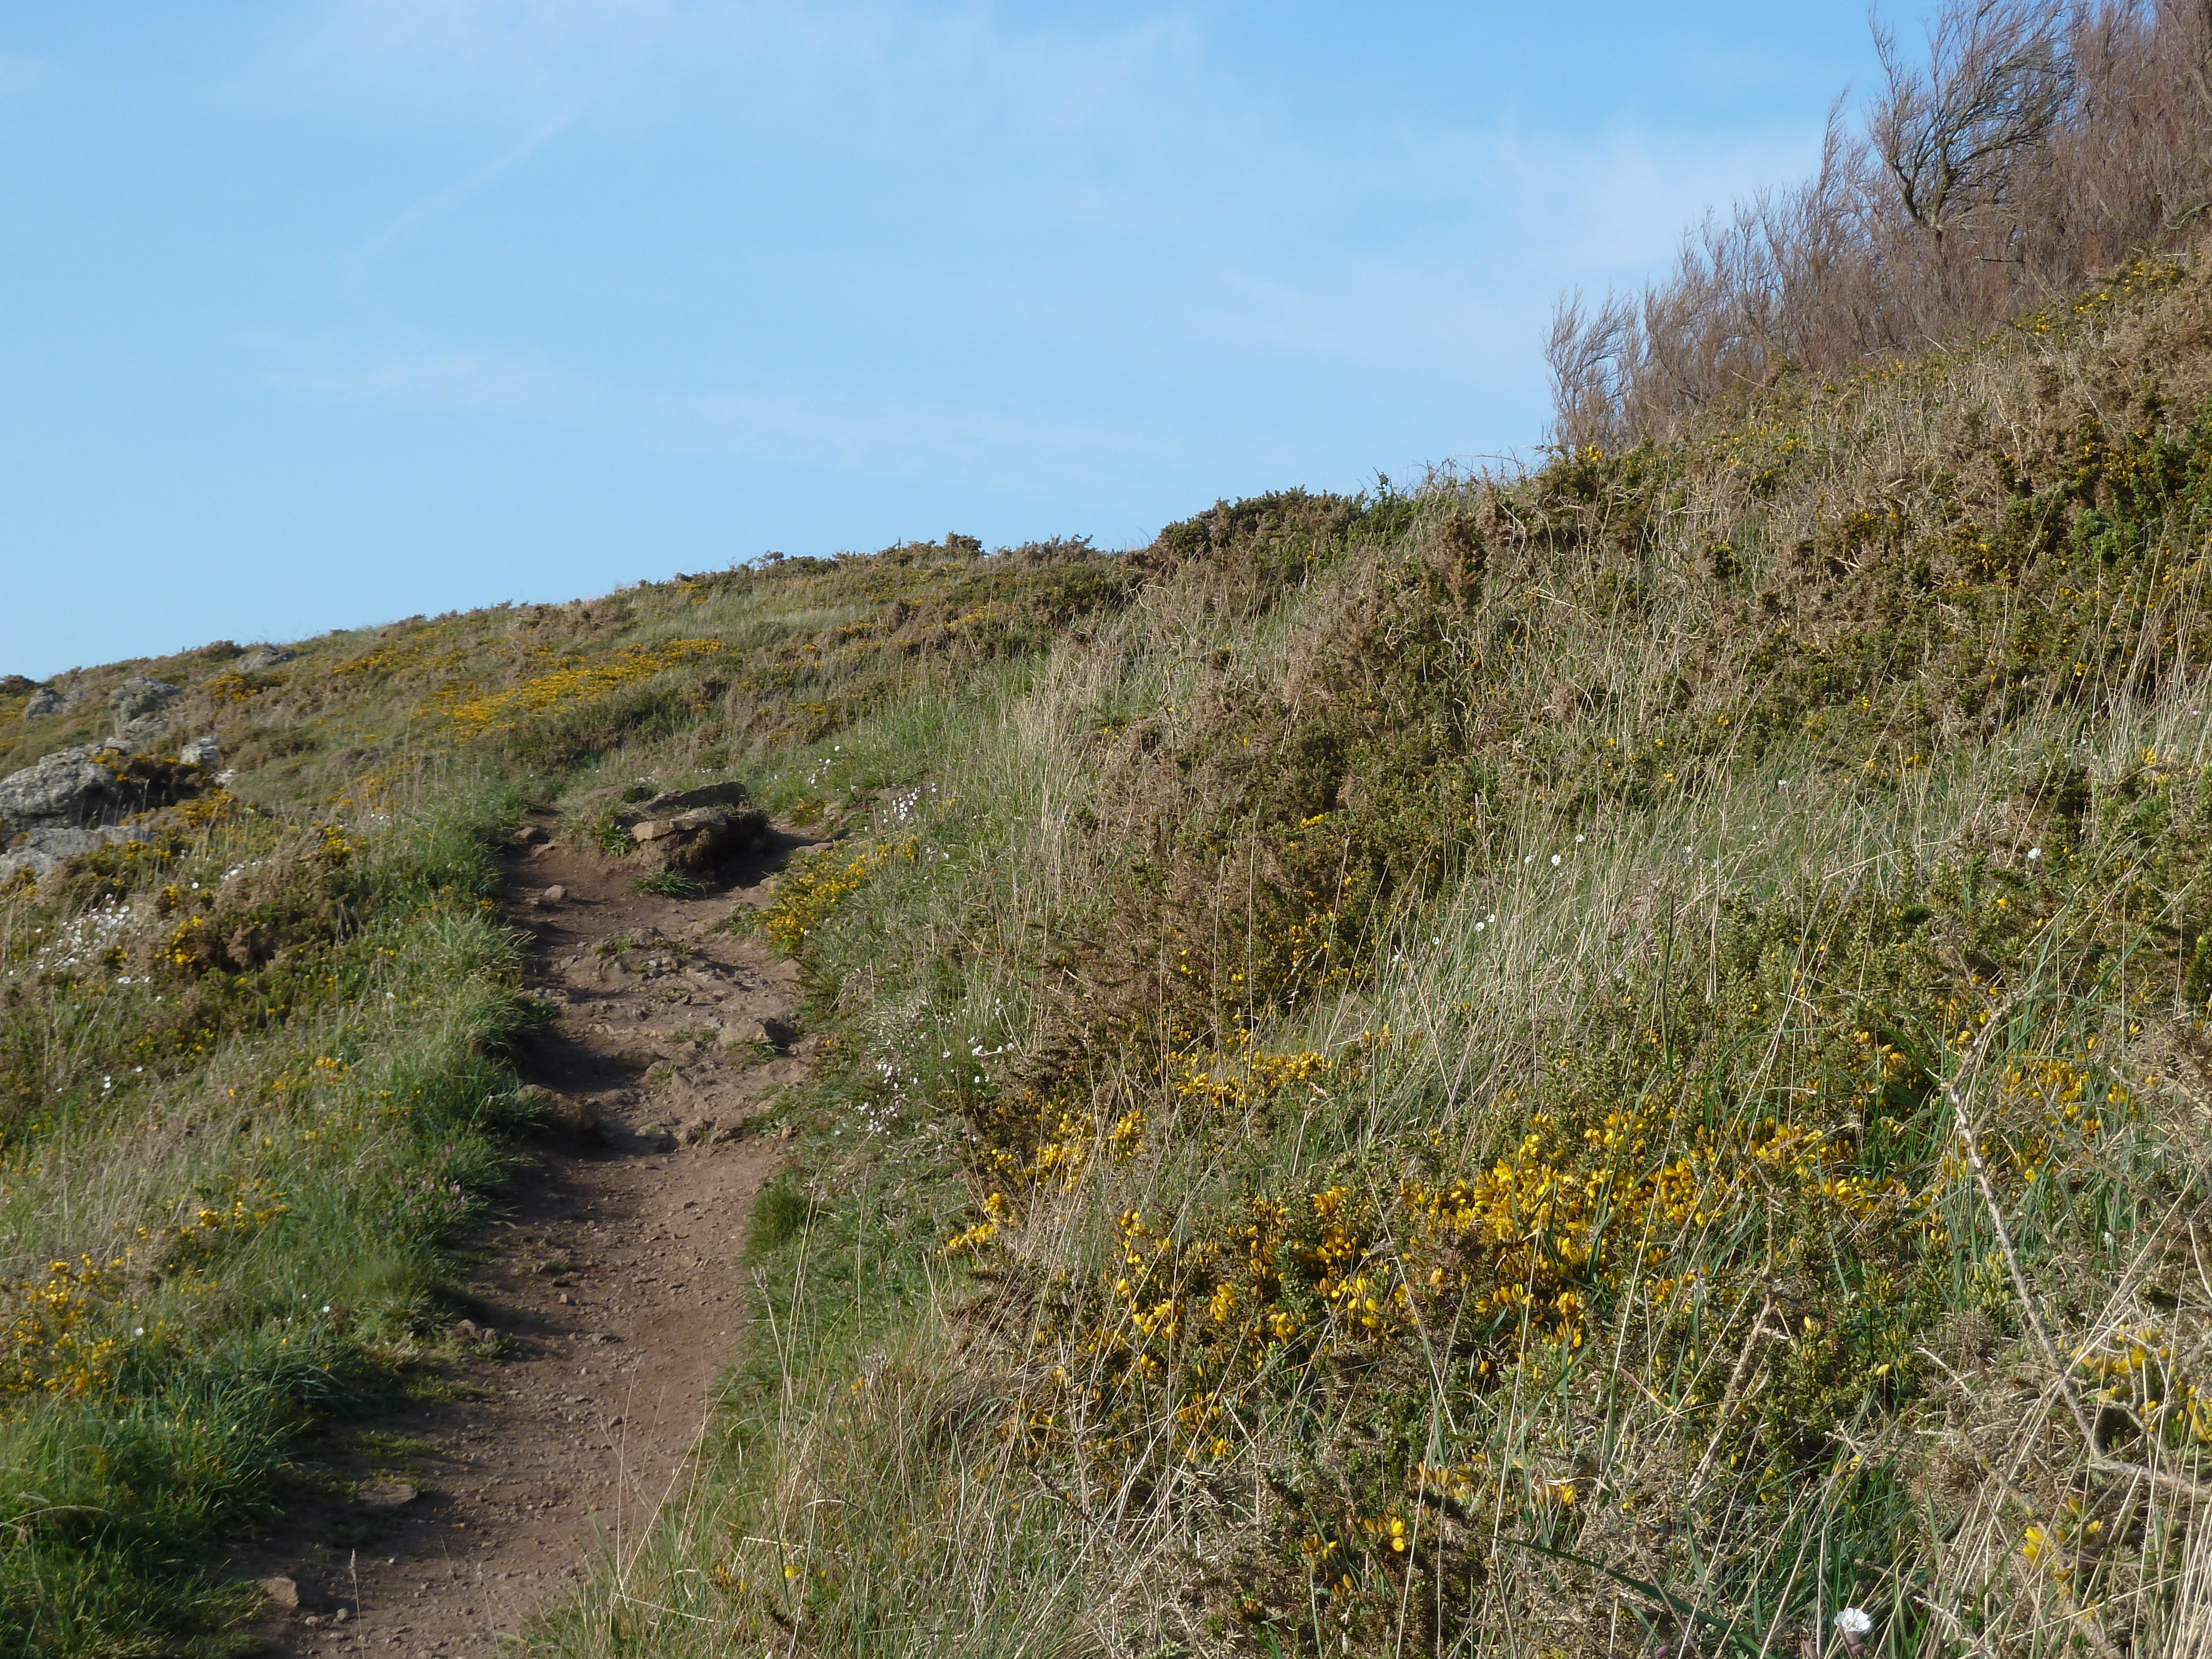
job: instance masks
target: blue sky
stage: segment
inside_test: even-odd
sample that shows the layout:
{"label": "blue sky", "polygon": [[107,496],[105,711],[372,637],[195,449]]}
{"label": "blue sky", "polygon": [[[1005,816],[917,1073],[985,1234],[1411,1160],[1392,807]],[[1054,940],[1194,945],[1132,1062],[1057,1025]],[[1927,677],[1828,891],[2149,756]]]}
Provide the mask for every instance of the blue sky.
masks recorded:
{"label": "blue sky", "polygon": [[36,674],[225,638],[281,638],[508,599],[553,600],[781,551],[819,554],[963,530],[994,545],[1060,533],[1125,546],[1215,500],[1288,485],[1346,489],[1439,463],[1528,453],[1544,434],[1541,330],[1562,288],[1636,280],[1666,264],[1687,220],[1810,166],[1829,100],[1872,70],[1861,0],[1648,6],[729,4],[657,0],[364,0],[328,5],[19,3],[0,10],[0,671]]}

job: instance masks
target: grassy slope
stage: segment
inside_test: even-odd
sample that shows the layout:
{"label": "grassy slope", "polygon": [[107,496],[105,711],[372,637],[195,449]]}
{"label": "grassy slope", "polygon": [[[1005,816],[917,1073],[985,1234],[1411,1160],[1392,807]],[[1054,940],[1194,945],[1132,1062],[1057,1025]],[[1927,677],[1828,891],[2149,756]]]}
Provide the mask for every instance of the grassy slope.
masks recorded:
{"label": "grassy slope", "polygon": [[[76,711],[36,723],[6,717],[6,766],[102,735],[106,690],[132,672],[187,685],[172,726],[179,737],[214,730],[240,774],[233,787],[148,818],[155,838],[80,860],[59,879],[0,892],[0,1653],[221,1651],[252,1600],[207,1576],[235,1537],[289,1491],[329,1485],[324,1455],[343,1447],[346,1422],[411,1389],[452,1386],[453,1255],[497,1190],[521,1115],[506,1051],[532,1024],[514,940],[489,914],[496,849],[536,770],[576,785],[587,807],[610,800],[644,768],[719,770],[732,747],[813,728],[910,690],[1009,653],[1118,593],[1119,571],[1078,549],[1043,548],[986,567],[961,548],[898,550],[860,569],[796,563],[767,583],[740,574],[641,590],[589,605],[452,617],[305,642],[292,660],[248,674],[230,646],[76,675]],[[862,641],[848,624],[896,611],[887,641]],[[818,789],[804,809],[836,811]]]}
{"label": "grassy slope", "polygon": [[[512,989],[514,947],[483,912],[498,801],[487,794],[357,845],[343,832],[227,812],[170,816],[160,841],[82,865],[58,890],[20,892],[0,910],[0,1080],[7,1106],[0,1174],[0,1514],[1,1651],[166,1652],[211,1645],[252,1601],[204,1577],[209,1552],[308,1472],[291,1461],[319,1418],[391,1397],[394,1371],[420,1355],[442,1255],[499,1170],[512,1077],[489,1057],[527,1018]],[[244,959],[220,962],[227,937]]]}
{"label": "grassy slope", "polygon": [[[733,1640],[817,1651],[1626,1651],[1688,1623],[1705,1650],[1785,1650],[1847,1604],[1872,1610],[1878,1651],[2159,1650],[2203,1604],[2212,1550],[2192,1528],[2210,1291],[2197,1267],[2204,1182],[2205,856],[2212,833],[2203,687],[2212,370],[2201,276],[2142,271],[1970,353],[1779,395],[1680,450],[1561,460],[1525,483],[1438,484],[1413,502],[1255,504],[1167,532],[1120,618],[951,710],[894,707],[847,730],[830,771],[885,788],[871,836],[786,888],[778,917],[846,1023],[838,1105],[762,1261],[776,1343],[740,1382],[713,1474],[647,1560],[547,1632],[562,1651],[718,1650]],[[1978,1131],[1988,1195],[1961,1157],[1960,1111]],[[799,789],[826,761],[811,752],[770,775]]]}
{"label": "grassy slope", "polygon": [[[629,789],[739,769],[769,803],[854,832],[784,884],[769,929],[807,963],[841,1044],[799,1170],[772,1194],[757,1250],[769,1338],[735,1376],[708,1475],[644,1558],[545,1630],[562,1650],[1067,1651],[1626,1651],[1686,1620],[1706,1649],[1776,1650],[1848,1601],[1874,1610],[1880,1651],[2047,1651],[2075,1637],[2154,1651],[2212,1589],[2190,1517],[2208,1291],[2194,1263],[2203,1187],[2203,859],[2212,824],[2203,710],[2209,296],[2200,276],[2143,271],[1970,353],[1775,397],[1676,450],[1561,459],[1531,478],[1356,504],[1292,495],[1220,508],[1123,559],[1065,545],[982,560],[960,544],[647,586],[582,606],[508,609],[308,642],[296,661],[241,679],[220,649],[161,665],[245,763],[250,833],[320,843],[307,804],[368,842],[440,770],[531,779],[587,816]],[[175,1184],[85,1206],[94,1170],[121,1169],[225,1073],[331,1051],[310,1012],[204,1020],[215,1042],[150,1066],[140,1108],[94,1101],[109,1050],[61,1039],[106,1006],[82,983],[10,1005],[46,1067],[13,1097],[10,1255],[76,1261]],[[277,1341],[329,1168],[309,1157],[270,1180],[291,1207],[204,1254],[207,1348]],[[41,1520],[17,1532],[22,1560],[85,1574],[147,1571],[210,1525],[194,1512],[146,1533]],[[327,1374],[375,1378],[428,1331],[441,1236],[430,1228],[364,1335],[337,1332]],[[79,1392],[16,1389],[10,1421],[191,1420],[123,1363]],[[167,1255],[90,1300],[116,1330],[184,1282]],[[210,955],[170,967],[220,1011],[274,972]],[[92,890],[13,901],[9,967]],[[270,1424],[298,1422],[312,1395],[244,1356],[209,1374],[266,1378]],[[204,1506],[250,1502],[266,1465],[181,1478]],[[383,902],[356,906],[296,961],[356,949]],[[1954,1094],[1980,1131],[1990,1200],[1960,1159]],[[491,999],[504,971],[487,931],[472,984]],[[42,723],[3,759],[15,764],[71,733]],[[496,1020],[455,1030],[455,1057],[496,1043]],[[116,873],[149,906],[167,872]],[[431,979],[416,930],[386,946]]]}

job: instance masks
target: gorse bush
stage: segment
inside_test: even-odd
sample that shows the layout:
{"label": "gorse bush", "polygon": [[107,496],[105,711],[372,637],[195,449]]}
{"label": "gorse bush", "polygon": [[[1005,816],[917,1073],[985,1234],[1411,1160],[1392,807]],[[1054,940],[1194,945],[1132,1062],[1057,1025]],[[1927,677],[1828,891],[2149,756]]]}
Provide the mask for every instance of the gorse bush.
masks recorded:
{"label": "gorse bush", "polygon": [[[140,839],[102,848],[0,893],[0,1461],[1,1648],[40,1653],[225,1650],[253,1598],[216,1576],[228,1547],[289,1491],[311,1487],[347,1416],[394,1404],[437,1358],[441,1290],[460,1243],[503,1178],[505,1134],[525,1121],[502,1053],[535,1018],[517,993],[518,945],[492,913],[497,839],[520,805],[517,771],[568,772],[580,827],[613,854],[634,850],[618,807],[661,792],[655,778],[715,776],[784,731],[781,709],[817,731],[1012,659],[1127,591],[1125,564],[1068,542],[991,556],[960,538],[866,559],[684,579],[587,605],[507,609],[313,641],[251,670],[225,645],[152,665],[190,688],[170,711],[175,730],[214,732],[237,775],[234,792],[152,754],[131,760],[125,782]],[[109,684],[143,663],[73,676],[68,709],[11,731],[13,762],[99,735]],[[864,783],[821,764],[778,797],[786,809],[831,815]],[[792,881],[778,917],[802,929],[850,893],[825,874]],[[672,894],[697,890],[692,878],[665,872],[640,884]]]}
{"label": "gorse bush", "polygon": [[50,1646],[197,1640],[235,1607],[190,1570],[201,1540],[250,1516],[317,1421],[375,1396],[421,1347],[439,1262],[497,1180],[514,955],[485,910],[498,793],[439,828],[412,805],[443,767],[546,767],[582,841],[626,856],[625,806],[710,778],[833,835],[782,872],[758,925],[805,966],[836,1042],[754,1243],[767,1333],[732,1383],[697,1486],[644,1554],[541,1634],[574,1650],[763,1641],[838,1651],[1431,1652],[1802,1649],[1856,1607],[1875,1652],[2173,1647],[2203,1615],[2211,1310],[2199,1275],[2212,784],[2203,751],[2212,424],[2205,276],[2189,260],[2138,265],[1962,354],[1770,388],[1741,416],[1618,454],[1582,447],[1522,478],[1448,477],[1357,500],[1290,493],[1217,506],[1124,556],[1066,543],[988,556],[963,540],[649,585],[586,606],[509,609],[320,642],[199,702],[242,775],[6,901],[0,1069],[8,1121],[5,1395],[15,1468],[76,1471],[24,1489],[9,1562]]}
{"label": "gorse bush", "polygon": [[648,1543],[532,1638],[548,1651],[1059,1654],[2185,1653],[2212,1641],[2212,1285],[2206,1281],[2212,861],[2212,270],[2181,242],[2198,164],[2175,111],[2203,53],[2195,14],[1996,6],[1948,14],[1925,74],[1896,52],[1867,152],[1838,151],[1820,194],[1753,214],[1613,331],[1561,413],[1592,422],[1534,472],[1219,503],[1124,556],[1066,541],[986,554],[970,538],[680,578],[570,607],[510,607],[320,640],[249,672],[234,648],[97,672],[15,754],[82,738],[112,679],[150,665],[242,762],[235,791],[160,806],[127,842],[0,900],[0,1436],[12,1436],[0,1574],[49,1650],[200,1640],[233,1604],[191,1571],[202,1541],[250,1516],[313,1424],[375,1394],[419,1351],[436,1270],[499,1176],[514,947],[488,916],[492,835],[523,796],[471,785],[459,819],[427,811],[434,781],[480,767],[567,805],[574,842],[626,858],[625,807],[714,780],[825,837],[778,874],[757,925],[800,966],[831,1042],[811,1091],[778,1108],[805,1135],[760,1206],[748,1262],[761,1316],[687,1491]]}

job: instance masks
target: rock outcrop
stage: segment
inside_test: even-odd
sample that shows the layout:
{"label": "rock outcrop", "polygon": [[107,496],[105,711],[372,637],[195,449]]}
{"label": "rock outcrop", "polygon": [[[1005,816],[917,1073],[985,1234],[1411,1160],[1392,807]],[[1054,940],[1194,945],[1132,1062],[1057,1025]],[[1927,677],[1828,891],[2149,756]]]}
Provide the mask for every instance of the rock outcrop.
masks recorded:
{"label": "rock outcrop", "polygon": [[50,686],[40,686],[33,691],[23,709],[23,719],[32,720],[55,716],[65,712],[68,706],[67,699]]}
{"label": "rock outcrop", "polygon": [[27,871],[34,876],[43,876],[71,858],[118,842],[148,839],[148,832],[134,825],[113,825],[87,829],[64,826],[31,830],[0,853],[0,883]]}
{"label": "rock outcrop", "polygon": [[204,787],[204,771],[198,764],[133,756],[118,747],[64,749],[0,781],[0,881],[27,870],[41,877],[65,860],[115,842],[145,838],[146,830],[119,820],[191,796]]}
{"label": "rock outcrop", "polygon": [[31,766],[0,780],[0,822],[17,830],[66,825],[78,826],[99,821],[115,796],[118,770],[106,759],[116,751],[70,747],[47,756]]}
{"label": "rock outcrop", "polygon": [[128,724],[158,714],[184,690],[180,686],[149,677],[137,676],[127,679],[109,695],[109,704],[119,722]]}
{"label": "rock outcrop", "polygon": [[129,678],[110,693],[108,702],[116,720],[118,737],[131,748],[144,748],[159,740],[167,730],[164,710],[182,691],[182,687],[143,675]]}
{"label": "rock outcrop", "polygon": [[642,851],[662,869],[702,873],[732,858],[761,849],[767,842],[769,824],[766,814],[746,805],[745,791],[740,783],[727,781],[678,792],[667,792],[625,811],[620,817]]}

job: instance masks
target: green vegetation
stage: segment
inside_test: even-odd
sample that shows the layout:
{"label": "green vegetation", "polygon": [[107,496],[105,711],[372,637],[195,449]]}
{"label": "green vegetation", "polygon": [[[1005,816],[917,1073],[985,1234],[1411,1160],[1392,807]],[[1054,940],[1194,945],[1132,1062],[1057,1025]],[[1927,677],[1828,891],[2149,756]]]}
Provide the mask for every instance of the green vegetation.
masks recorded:
{"label": "green vegetation", "polygon": [[[2212,1163],[2201,1126],[2211,1080],[2212,264],[2142,264],[1966,349],[1825,381],[1793,376],[1666,445],[1566,450],[1528,476],[1222,504],[1125,556],[1064,543],[987,556],[968,539],[650,584],[585,606],[509,608],[320,641],[251,676],[217,653],[125,668],[184,680],[241,775],[0,908],[5,1212],[9,1604],[37,1608],[27,1651],[163,1650],[220,1628],[236,1601],[192,1573],[207,1539],[268,1503],[313,1424],[370,1402],[428,1354],[450,1243],[495,1188],[515,1096],[498,1054],[526,1025],[510,943],[484,913],[495,829],[538,799],[623,858],[623,806],[732,774],[769,810],[842,832],[785,872],[759,927],[806,969],[833,1045],[753,1235],[761,1311],[694,1486],[639,1556],[542,1626],[549,1653],[1453,1654],[1833,1651],[1838,1613],[1863,1609],[1867,1653],[2172,1652],[2212,1605]],[[16,728],[18,762],[83,731],[68,716]]]}
{"label": "green vegetation", "polygon": [[682,898],[695,896],[707,890],[705,883],[680,871],[664,870],[646,872],[633,878],[632,885],[638,891],[665,897]]}
{"label": "green vegetation", "polygon": [[512,800],[487,787],[362,840],[334,823],[288,824],[219,796],[155,816],[156,839],[95,853],[46,888],[21,887],[0,905],[0,1224],[8,1262],[0,1291],[0,1651],[25,1654],[218,1651],[253,1597],[205,1575],[221,1548],[315,1471],[299,1462],[319,1422],[391,1402],[398,1374],[427,1353],[444,1257],[497,1180],[514,1113],[511,1076],[492,1056],[526,1025],[513,939],[488,915],[491,834]]}
{"label": "green vegetation", "polygon": [[[347,1421],[466,1376],[443,1334],[456,1311],[453,1251],[498,1193],[526,1106],[504,1055],[539,1017],[520,990],[519,940],[491,913],[498,851],[530,791],[567,787],[579,821],[613,827],[615,806],[655,793],[641,770],[689,780],[724,771],[755,724],[774,742],[792,696],[830,721],[1013,658],[1125,589],[1123,566],[1071,543],[988,560],[958,542],[856,561],[793,562],[769,580],[743,571],[645,589],[591,606],[483,613],[320,640],[247,675],[234,646],[75,675],[72,713],[21,722],[27,685],[6,696],[7,765],[102,735],[109,690],[140,672],[190,687],[170,711],[173,738],[217,734],[233,782],[137,818],[149,839],[100,849],[41,882],[19,875],[0,890],[0,1654],[231,1651],[256,1596],[217,1576],[234,1541],[291,1496],[329,1488]],[[850,806],[854,781],[820,770],[778,798],[785,810],[832,815]],[[689,876],[641,871],[645,890],[693,890]],[[167,775],[159,755],[132,768]]]}
{"label": "green vegetation", "polygon": [[1583,1652],[1691,1637],[1701,1651],[1793,1651],[1856,1606],[1876,1653],[2169,1648],[2203,1592],[2208,1290],[2197,1268],[2208,1176],[2195,1120],[2207,1073],[2206,517],[2212,514],[2212,362],[2177,349],[2212,312],[2201,274],[2143,269],[1961,355],[1776,392],[1743,422],[1665,449],[1572,453],[1525,480],[1435,480],[1413,498],[1251,501],[1170,529],[1143,556],[1134,602],[1026,665],[872,709],[821,745],[760,761],[762,792],[791,800],[838,776],[875,792],[858,832],[787,878],[763,927],[814,970],[845,1039],[794,1191],[758,1239],[774,1341],[741,1371],[706,1478],[648,1554],[546,1630],[560,1652],[778,1650],[1054,1652]]}

